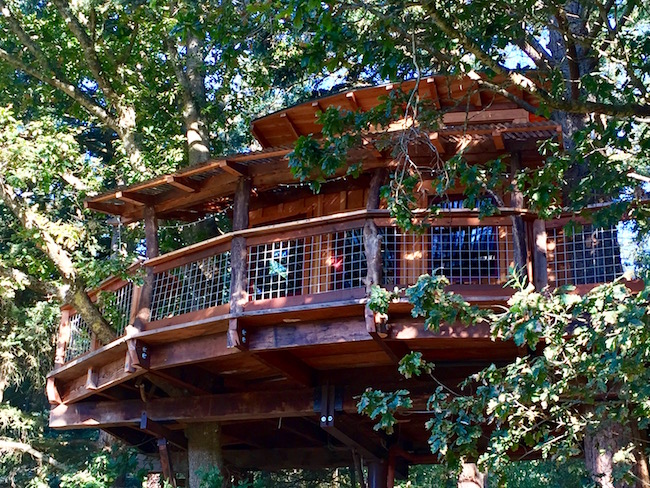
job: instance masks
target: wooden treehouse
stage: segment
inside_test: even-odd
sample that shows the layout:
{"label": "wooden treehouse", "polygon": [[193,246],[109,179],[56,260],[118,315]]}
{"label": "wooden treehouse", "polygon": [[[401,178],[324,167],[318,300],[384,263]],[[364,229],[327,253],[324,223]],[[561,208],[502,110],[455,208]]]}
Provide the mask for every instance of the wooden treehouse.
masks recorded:
{"label": "wooden treehouse", "polygon": [[[409,464],[435,462],[427,443],[425,401],[434,386],[429,379],[406,380],[397,373],[397,361],[412,350],[435,362],[437,378],[452,385],[486,365],[508,361],[521,353],[513,343],[492,341],[487,327],[467,328],[458,324],[442,324],[438,333],[424,330],[422,319],[412,319],[407,302],[393,302],[385,325],[366,307],[368,278],[390,289],[412,285],[420,274],[442,272],[450,279],[451,289],[482,308],[505,304],[513,291],[504,287],[510,265],[522,264],[536,287],[576,284],[582,289],[616,278],[622,271],[616,228],[598,229],[588,225],[569,237],[562,232],[568,218],[545,223],[528,209],[521,193],[501,194],[503,205],[498,215],[479,220],[477,210],[462,207],[462,188],[457,201],[451,196],[426,233],[406,233],[394,224],[378,195],[387,170],[394,166],[390,150],[381,152],[370,141],[350,156],[363,164],[359,178],[343,178],[343,173],[323,185],[319,195],[296,183],[288,167],[287,156],[299,135],[319,134],[316,113],[332,106],[354,111],[375,107],[392,86],[379,86],[342,93],[299,105],[254,121],[252,129],[263,150],[215,160],[96,197],[86,202],[89,208],[122,218],[122,222],[146,221],[148,259],[142,265],[146,275],[142,287],[116,277],[107,281],[98,290],[112,293],[112,324],[119,338],[101,346],[78,314],[68,306],[63,308],[54,370],[48,376],[47,391],[51,407],[50,426],[57,429],[100,428],[149,453],[159,453],[164,474],[194,471],[206,450],[219,448],[209,434],[219,425],[219,445],[226,463],[240,470],[349,466],[360,458],[368,467],[371,488],[391,486],[395,477],[405,476]],[[557,124],[531,115],[497,94],[472,91],[471,80],[433,77],[419,82],[419,97],[446,111],[441,128],[429,138],[443,161],[463,147],[468,161],[476,165],[506,155],[512,173],[544,163],[537,149],[539,140],[562,137]],[[157,255],[156,220],[191,220],[230,207],[234,231],[164,255]],[[384,389],[408,388],[421,403],[411,412],[404,412],[393,435],[373,431],[373,421],[357,414],[356,398],[367,386]],[[416,163],[426,168],[433,156],[430,151],[414,151]],[[423,208],[437,196],[422,194]]]}

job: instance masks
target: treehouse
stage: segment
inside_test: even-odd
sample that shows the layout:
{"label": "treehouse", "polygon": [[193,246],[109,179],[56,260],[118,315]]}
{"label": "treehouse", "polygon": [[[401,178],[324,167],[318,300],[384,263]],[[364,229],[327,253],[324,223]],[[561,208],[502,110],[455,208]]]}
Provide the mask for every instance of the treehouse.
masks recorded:
{"label": "treehouse", "polygon": [[[145,221],[147,244],[143,284],[114,277],[89,294],[95,300],[102,291],[111,296],[109,316],[117,338],[101,345],[77,311],[63,306],[54,370],[48,375],[47,392],[51,404],[50,427],[57,429],[100,428],[160,458],[160,470],[172,481],[177,473],[192,473],[218,451],[229,466],[243,471],[368,465],[371,488],[391,487],[394,479],[405,476],[409,464],[433,462],[423,424],[427,418],[425,402],[435,385],[430,378],[403,379],[396,370],[399,359],[414,350],[436,364],[436,378],[451,385],[491,363],[501,364],[522,353],[513,343],[491,340],[488,327],[441,324],[438,332],[426,330],[404,299],[391,303],[387,319],[367,307],[369,284],[379,284],[389,289],[411,286],[421,274],[445,274],[450,281],[449,289],[482,308],[504,305],[513,292],[506,286],[508,269],[517,264],[536,287],[575,284],[580,292],[623,273],[616,227],[596,228],[588,223],[570,236],[562,229],[570,217],[544,222],[528,209],[523,195],[509,187],[494,202],[500,212],[479,220],[479,209],[463,208],[462,187],[446,198],[424,232],[407,232],[396,226],[378,192],[395,166],[390,145],[406,126],[403,122],[387,130],[389,144],[377,144],[373,134],[348,154],[351,161],[360,163],[360,176],[352,178],[343,169],[324,183],[318,195],[293,178],[286,159],[299,136],[322,133],[316,114],[332,106],[351,111],[369,110],[393,89],[412,90],[416,82],[400,84],[353,90],[298,105],[253,121],[252,132],[263,149],[218,159],[89,199],[86,206],[128,222]],[[434,159],[443,163],[461,150],[472,165],[481,165],[500,156],[509,164],[508,175],[545,164],[538,150],[539,141],[562,137],[558,124],[529,114],[501,95],[477,90],[471,80],[435,76],[418,82],[419,98],[444,112],[440,127],[409,153],[423,176],[420,207],[438,202],[426,170]],[[158,220],[192,220],[226,209],[232,214],[233,231],[163,255],[157,255],[156,229]],[[400,414],[393,434],[373,430],[374,421],[357,413],[358,396],[368,387],[411,390],[416,402],[414,409]]]}

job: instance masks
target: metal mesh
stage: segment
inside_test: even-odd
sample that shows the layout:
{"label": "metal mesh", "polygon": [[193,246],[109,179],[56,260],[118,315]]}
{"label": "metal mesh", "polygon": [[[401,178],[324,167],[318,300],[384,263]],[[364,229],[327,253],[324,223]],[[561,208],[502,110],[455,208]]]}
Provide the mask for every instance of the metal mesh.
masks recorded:
{"label": "metal mesh", "polygon": [[[102,307],[101,311],[107,315],[108,315],[107,319],[115,329],[117,336],[122,336],[126,326],[129,322],[131,311],[133,292],[133,282],[128,283],[111,294],[113,298],[110,301],[110,307],[106,305]],[[111,313],[107,313],[109,308],[111,309]]]}
{"label": "metal mesh", "polygon": [[428,236],[405,232],[398,228],[390,227],[385,227],[380,229],[382,252],[382,284],[388,288],[402,287],[414,284],[419,276],[430,272],[428,257]]}
{"label": "metal mesh", "polygon": [[557,286],[572,284],[588,284],[609,282],[620,276],[623,272],[621,261],[621,254],[616,227],[604,228],[595,228],[591,225],[586,225],[569,237],[562,228],[547,229],[547,254],[549,281]]}
{"label": "metal mesh", "polygon": [[443,274],[454,284],[499,284],[504,282],[508,269],[513,259],[513,243],[510,228],[503,226],[464,226],[460,227],[432,227],[424,234],[405,233],[395,228],[382,228],[383,282],[385,286],[405,286],[414,284],[419,276],[424,273]]}
{"label": "metal mesh", "polygon": [[150,320],[155,321],[166,317],[175,316],[228,303],[230,296],[231,268],[230,251],[193,262],[156,274],[155,276],[151,316]]}
{"label": "metal mesh", "polygon": [[91,350],[92,336],[89,326],[83,320],[79,314],[72,314],[69,318],[70,337],[66,348],[64,361],[67,362]]}
{"label": "metal mesh", "polygon": [[[106,297],[102,299],[103,302],[99,308],[100,311],[115,331],[118,337],[123,335],[125,327],[129,322],[131,311],[133,291],[133,283],[129,282],[114,292],[108,292]],[[67,362],[91,350],[93,335],[90,328],[78,313],[70,316],[68,320],[70,325],[70,336],[66,350],[64,360]]]}
{"label": "metal mesh", "polygon": [[367,266],[363,242],[363,230],[359,229],[310,236],[303,238],[249,246],[248,279],[250,289],[249,300],[257,300],[318,293],[360,287],[364,286],[364,280],[367,274]]}

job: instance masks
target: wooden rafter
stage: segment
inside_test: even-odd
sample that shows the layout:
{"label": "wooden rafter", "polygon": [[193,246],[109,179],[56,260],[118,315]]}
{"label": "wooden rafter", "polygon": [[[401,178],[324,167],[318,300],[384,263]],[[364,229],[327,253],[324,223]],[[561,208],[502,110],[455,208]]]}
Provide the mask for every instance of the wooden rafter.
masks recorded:
{"label": "wooden rafter", "polygon": [[505,148],[503,137],[503,131],[498,129],[492,132],[492,137],[494,144],[496,150],[504,150]]}
{"label": "wooden rafter", "polygon": [[181,190],[186,192],[193,193],[199,191],[201,187],[201,183],[190,179],[172,175],[167,175],[169,176],[165,176],[165,182],[170,185]]}
{"label": "wooden rafter", "polygon": [[251,132],[255,138],[259,142],[263,149],[266,148],[271,147],[271,145],[261,132],[261,131],[257,129],[257,128],[254,122],[252,125],[251,123]]}
{"label": "wooden rafter", "polygon": [[225,172],[238,177],[248,176],[248,168],[244,165],[235,161],[229,160],[220,161],[219,167],[225,171]]}
{"label": "wooden rafter", "polygon": [[361,110],[361,108],[358,101],[354,91],[349,91],[345,96],[348,103],[351,108],[352,111],[357,111]]}
{"label": "wooden rafter", "polygon": [[280,114],[280,118],[285,121],[285,124],[289,129],[295,138],[299,138],[302,135],[300,131],[288,113],[285,112]]}
{"label": "wooden rafter", "polygon": [[114,196],[114,198],[137,206],[145,206],[153,204],[153,199],[151,196],[137,193],[130,191],[117,191]]}
{"label": "wooden rafter", "polygon": [[182,449],[187,450],[188,444],[187,440],[181,432],[172,430],[164,425],[152,420],[148,417],[146,412],[142,412],[140,420],[139,429],[159,439],[164,439]]}

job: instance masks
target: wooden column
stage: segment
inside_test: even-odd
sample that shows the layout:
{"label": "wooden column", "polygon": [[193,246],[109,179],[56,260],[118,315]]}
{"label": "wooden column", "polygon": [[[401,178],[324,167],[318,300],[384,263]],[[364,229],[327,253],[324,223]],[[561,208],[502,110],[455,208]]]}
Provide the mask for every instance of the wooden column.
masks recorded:
{"label": "wooden column", "polygon": [[[240,236],[232,238],[231,247],[231,280],[230,313],[232,317],[229,324],[228,339],[229,347],[247,348],[245,333],[239,329],[237,315],[242,313],[248,300],[248,259],[246,239]],[[249,222],[250,180],[243,177],[239,179],[234,197],[233,212],[233,231],[248,229]]]}
{"label": "wooden column", "polygon": [[[139,301],[137,305],[137,314],[134,323],[134,327],[138,330],[143,330],[145,322],[150,321],[155,276],[152,267],[146,267],[144,281],[140,292]],[[159,256],[158,231],[158,221],[155,213],[155,209],[151,206],[146,206],[144,210],[145,241],[146,243],[146,254],[147,260]]]}
{"label": "wooden column", "polygon": [[541,290],[548,285],[547,256],[547,238],[545,222],[541,220],[535,220],[533,224],[533,283],[536,289],[537,290]]}
{"label": "wooden column", "polygon": [[[526,272],[528,257],[527,251],[526,232],[523,218],[519,215],[514,215],[511,217],[512,223],[514,253],[514,266],[517,271]],[[518,152],[512,152],[510,160],[510,165],[511,183],[513,187],[511,195],[511,202],[510,206],[516,209],[524,209],[524,198],[522,192],[516,187],[516,175],[521,169],[521,154]]]}
{"label": "wooden column", "polygon": [[[373,219],[369,218],[364,225],[363,234],[365,253],[367,264],[366,291],[368,297],[373,285],[381,285],[382,266],[381,247],[381,240],[378,229]],[[386,173],[382,167],[373,172],[368,193],[366,209],[370,211],[378,209],[380,204],[380,190],[383,184]],[[371,334],[378,334],[382,336],[386,336],[385,321],[366,306],[365,314],[367,331]]]}
{"label": "wooden column", "polygon": [[387,462],[371,462],[368,466],[368,488],[387,488],[388,484],[387,477]]}

